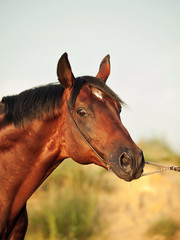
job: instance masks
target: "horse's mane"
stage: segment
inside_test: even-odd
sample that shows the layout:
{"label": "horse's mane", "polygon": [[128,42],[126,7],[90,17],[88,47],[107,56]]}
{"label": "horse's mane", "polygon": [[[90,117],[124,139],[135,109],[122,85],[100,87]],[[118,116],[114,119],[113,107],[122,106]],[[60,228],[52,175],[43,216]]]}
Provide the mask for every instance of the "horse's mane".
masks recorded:
{"label": "horse's mane", "polygon": [[[60,103],[61,98],[64,91],[64,87],[60,84],[50,84],[34,88],[24,91],[17,95],[3,97],[1,103],[5,104],[5,115],[3,120],[3,124],[6,125],[13,123],[16,126],[24,126],[24,122],[30,122],[34,119],[41,119],[45,115],[52,117],[54,116],[54,110],[59,109]],[[77,78],[74,85],[72,90],[69,104],[72,109],[75,104],[76,99],[82,86],[87,82],[88,84],[97,88],[103,92],[109,97],[118,103],[120,107],[120,105],[124,103],[105,83],[98,79],[93,77],[86,76]]]}
{"label": "horse's mane", "polygon": [[54,112],[54,109],[59,106],[60,101],[62,94],[64,90],[63,86],[59,84],[49,84],[47,85],[34,88],[24,91],[17,95],[3,97],[1,102],[5,104],[5,115],[3,123],[6,125],[12,123],[16,126],[23,126],[25,122],[30,122],[34,119],[41,119],[43,115],[44,114],[53,116]]}

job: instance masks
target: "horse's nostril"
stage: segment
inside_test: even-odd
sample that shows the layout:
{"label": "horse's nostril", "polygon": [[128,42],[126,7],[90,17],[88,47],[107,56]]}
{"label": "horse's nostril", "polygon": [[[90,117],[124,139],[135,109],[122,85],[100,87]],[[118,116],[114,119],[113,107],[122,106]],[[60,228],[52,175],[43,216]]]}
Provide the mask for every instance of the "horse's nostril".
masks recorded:
{"label": "horse's nostril", "polygon": [[119,164],[122,169],[127,173],[129,173],[132,169],[132,160],[129,155],[125,152],[124,152],[120,155],[119,160]]}

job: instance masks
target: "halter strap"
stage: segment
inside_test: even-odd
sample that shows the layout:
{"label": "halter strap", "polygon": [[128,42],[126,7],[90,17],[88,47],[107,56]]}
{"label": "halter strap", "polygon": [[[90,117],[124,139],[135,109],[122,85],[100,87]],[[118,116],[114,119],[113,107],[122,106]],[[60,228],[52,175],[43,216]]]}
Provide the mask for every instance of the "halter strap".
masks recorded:
{"label": "halter strap", "polygon": [[70,110],[69,105],[67,100],[66,104],[67,102],[67,106],[68,112],[72,120],[78,131],[86,143],[98,157],[107,167],[110,172],[110,166],[97,152],[88,141],[80,129],[73,117]]}

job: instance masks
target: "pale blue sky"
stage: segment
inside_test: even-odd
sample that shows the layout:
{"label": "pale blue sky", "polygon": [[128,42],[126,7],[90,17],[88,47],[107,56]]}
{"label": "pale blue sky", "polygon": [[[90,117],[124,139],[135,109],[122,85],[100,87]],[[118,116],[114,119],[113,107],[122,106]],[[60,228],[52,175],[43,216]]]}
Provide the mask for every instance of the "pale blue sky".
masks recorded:
{"label": "pale blue sky", "polygon": [[173,148],[180,152],[180,36],[180,0],[108,0],[93,0],[89,1],[81,0],[30,0],[0,0],[0,96],[14,94],[31,87],[57,81],[56,66],[59,57],[66,51],[69,57],[75,76],[86,75],[96,75],[101,60],[107,54],[111,54],[111,63],[112,69],[108,84],[130,107],[123,109],[122,120],[133,138],[137,141],[142,138],[159,137],[164,137]]}

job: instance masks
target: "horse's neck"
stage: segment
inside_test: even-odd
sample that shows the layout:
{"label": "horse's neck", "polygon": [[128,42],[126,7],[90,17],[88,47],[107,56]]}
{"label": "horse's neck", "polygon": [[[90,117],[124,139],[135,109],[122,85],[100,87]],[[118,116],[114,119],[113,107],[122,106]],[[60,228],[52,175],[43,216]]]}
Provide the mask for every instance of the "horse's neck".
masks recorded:
{"label": "horse's neck", "polygon": [[6,193],[3,187],[4,185],[8,186],[9,193],[11,195],[3,196],[8,199],[12,197],[11,217],[13,219],[26,201],[45,179],[61,162],[64,158],[68,157],[66,153],[65,145],[63,142],[63,133],[59,132],[59,127],[64,127],[58,125],[59,121],[58,120],[46,121],[38,121],[36,120],[28,126],[23,128],[15,128],[12,124],[1,129],[0,134],[0,180],[1,184],[0,188],[0,192],[5,195]]}
{"label": "horse's neck", "polygon": [[[36,161],[40,162],[42,158],[44,164],[47,160],[49,163],[54,160],[55,156],[60,161],[63,157],[61,153],[61,148],[66,145],[63,143],[64,135],[63,125],[58,123],[60,122],[58,118],[47,121],[35,120],[29,124],[24,127],[16,127],[12,124],[2,127],[0,131],[0,156],[1,160],[4,159],[12,164],[19,164],[17,165],[23,164],[27,166],[30,165],[31,168]],[[4,156],[8,153],[8,158]]]}

